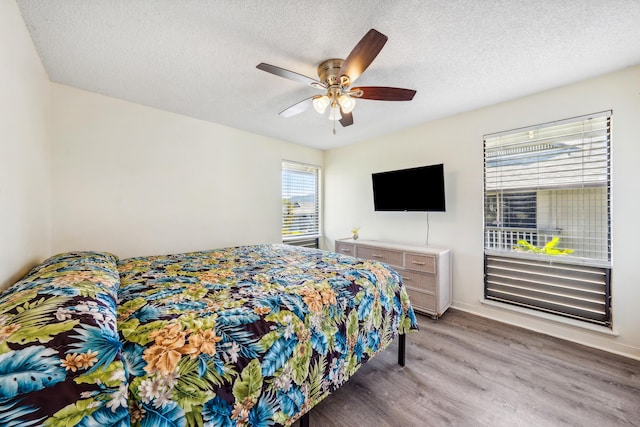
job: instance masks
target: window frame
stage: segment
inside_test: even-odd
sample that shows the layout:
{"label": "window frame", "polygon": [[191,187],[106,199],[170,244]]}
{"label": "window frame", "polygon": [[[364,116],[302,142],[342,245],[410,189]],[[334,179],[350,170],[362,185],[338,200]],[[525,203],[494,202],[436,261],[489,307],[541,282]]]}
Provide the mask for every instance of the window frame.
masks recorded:
{"label": "window frame", "polygon": [[[282,212],[281,221],[282,235],[282,242],[293,245],[319,247],[319,240],[322,236],[321,181],[321,166],[283,159],[281,169],[281,190]],[[297,198],[293,204],[285,205],[287,199],[290,203],[292,198]],[[313,196],[313,201],[308,201],[309,196]],[[299,213],[295,213],[294,209],[299,209]],[[297,174],[299,180],[294,179]],[[306,206],[301,206],[302,202]]]}
{"label": "window frame", "polygon": [[[611,235],[612,231],[611,190],[611,110],[484,136],[483,215],[485,273],[484,278],[484,299],[495,301],[611,327]],[[576,200],[550,205],[562,212],[542,216],[555,222],[570,221],[572,226],[584,222],[578,233],[573,228],[564,241],[576,244],[576,255],[532,251],[526,246],[522,253],[519,242],[528,241],[538,250],[562,232],[562,228],[554,228],[540,218],[540,212],[550,195],[567,198],[573,194]],[[509,227],[499,220],[508,214],[502,201],[505,194],[525,193],[535,191],[535,227],[531,233],[524,227]],[[595,244],[581,236],[592,233],[597,236]],[[597,215],[599,219],[595,226],[588,220]],[[574,127],[587,129],[582,134],[574,131]],[[496,142],[503,137],[507,143]],[[562,215],[561,220],[553,215]],[[565,150],[561,158],[558,153]]]}

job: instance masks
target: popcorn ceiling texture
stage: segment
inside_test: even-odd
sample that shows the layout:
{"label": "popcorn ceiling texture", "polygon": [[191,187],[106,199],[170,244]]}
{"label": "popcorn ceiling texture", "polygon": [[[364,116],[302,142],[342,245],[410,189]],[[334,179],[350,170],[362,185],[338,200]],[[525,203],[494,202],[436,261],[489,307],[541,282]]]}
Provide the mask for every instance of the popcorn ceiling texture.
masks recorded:
{"label": "popcorn ceiling texture", "polygon": [[[323,149],[345,145],[448,116],[575,82],[640,63],[640,2],[633,0],[541,0],[534,2],[505,0],[399,1],[368,0],[332,1],[217,0],[213,1],[16,0],[51,81],[271,137]],[[278,112],[318,91],[255,69],[257,63],[264,62],[316,78],[316,66],[326,58],[344,58],[371,27],[388,36],[389,40],[370,68],[357,80],[358,85],[409,87],[418,91],[412,102],[358,101],[353,113],[355,124],[345,129],[338,125],[336,135],[331,134],[333,123],[311,110],[291,118],[280,118]]]}

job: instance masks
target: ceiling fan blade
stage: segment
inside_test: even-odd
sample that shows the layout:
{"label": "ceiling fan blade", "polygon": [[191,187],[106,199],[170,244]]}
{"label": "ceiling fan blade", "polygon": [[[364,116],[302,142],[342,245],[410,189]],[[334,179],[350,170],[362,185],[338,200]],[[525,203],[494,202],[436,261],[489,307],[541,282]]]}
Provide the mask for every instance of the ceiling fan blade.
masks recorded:
{"label": "ceiling fan blade", "polygon": [[353,124],[353,116],[351,112],[347,113],[343,112],[341,107],[341,116],[340,122],[343,127],[349,126]]}
{"label": "ceiling fan blade", "polygon": [[291,80],[320,89],[325,89],[327,88],[326,84],[314,79],[295,72],[272,65],[264,63],[260,63],[255,67],[261,70],[275,75],[281,77]]}
{"label": "ceiling fan blade", "polygon": [[362,95],[357,98],[362,99],[376,100],[391,101],[407,101],[412,100],[417,91],[414,90],[401,88],[389,87],[368,86],[366,87],[362,87],[352,88],[351,91],[362,91]]}
{"label": "ceiling fan blade", "polygon": [[374,29],[370,29],[368,33],[361,39],[351,52],[344,62],[340,70],[340,76],[348,76],[352,83],[365,71],[379,53],[388,39],[388,37]]}
{"label": "ceiling fan blade", "polygon": [[280,112],[279,114],[284,117],[288,118],[301,113],[305,111],[310,108],[313,104],[313,97],[309,97],[304,99]]}

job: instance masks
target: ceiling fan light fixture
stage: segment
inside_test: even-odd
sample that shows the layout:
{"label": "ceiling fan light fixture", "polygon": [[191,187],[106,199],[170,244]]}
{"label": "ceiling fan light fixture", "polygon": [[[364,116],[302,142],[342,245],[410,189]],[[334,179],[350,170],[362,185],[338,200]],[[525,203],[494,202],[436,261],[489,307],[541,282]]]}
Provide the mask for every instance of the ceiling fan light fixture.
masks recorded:
{"label": "ceiling fan light fixture", "polygon": [[339,105],[335,104],[331,107],[328,118],[333,121],[337,121],[342,119],[342,114],[341,116]]}
{"label": "ceiling fan light fixture", "polygon": [[317,96],[313,98],[313,106],[316,111],[320,114],[323,114],[330,103],[330,99],[327,95],[323,95],[321,96]]}
{"label": "ceiling fan light fixture", "polygon": [[342,94],[338,96],[338,102],[341,108],[344,113],[351,113],[353,110],[355,106],[355,99],[350,97],[350,96],[343,94]]}

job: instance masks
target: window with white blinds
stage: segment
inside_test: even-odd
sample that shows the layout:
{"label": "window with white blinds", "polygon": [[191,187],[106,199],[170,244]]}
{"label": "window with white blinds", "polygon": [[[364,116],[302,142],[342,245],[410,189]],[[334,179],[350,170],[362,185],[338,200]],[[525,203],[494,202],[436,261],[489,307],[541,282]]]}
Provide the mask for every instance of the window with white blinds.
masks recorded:
{"label": "window with white blinds", "polygon": [[292,242],[299,240],[317,239],[320,235],[320,193],[319,188],[320,168],[317,166],[287,161],[283,161],[282,166],[282,237],[284,242]]}
{"label": "window with white blinds", "polygon": [[484,140],[485,290],[486,298],[537,309],[601,324],[610,324],[610,270],[611,262],[610,167],[611,111],[599,113],[485,136]]}

